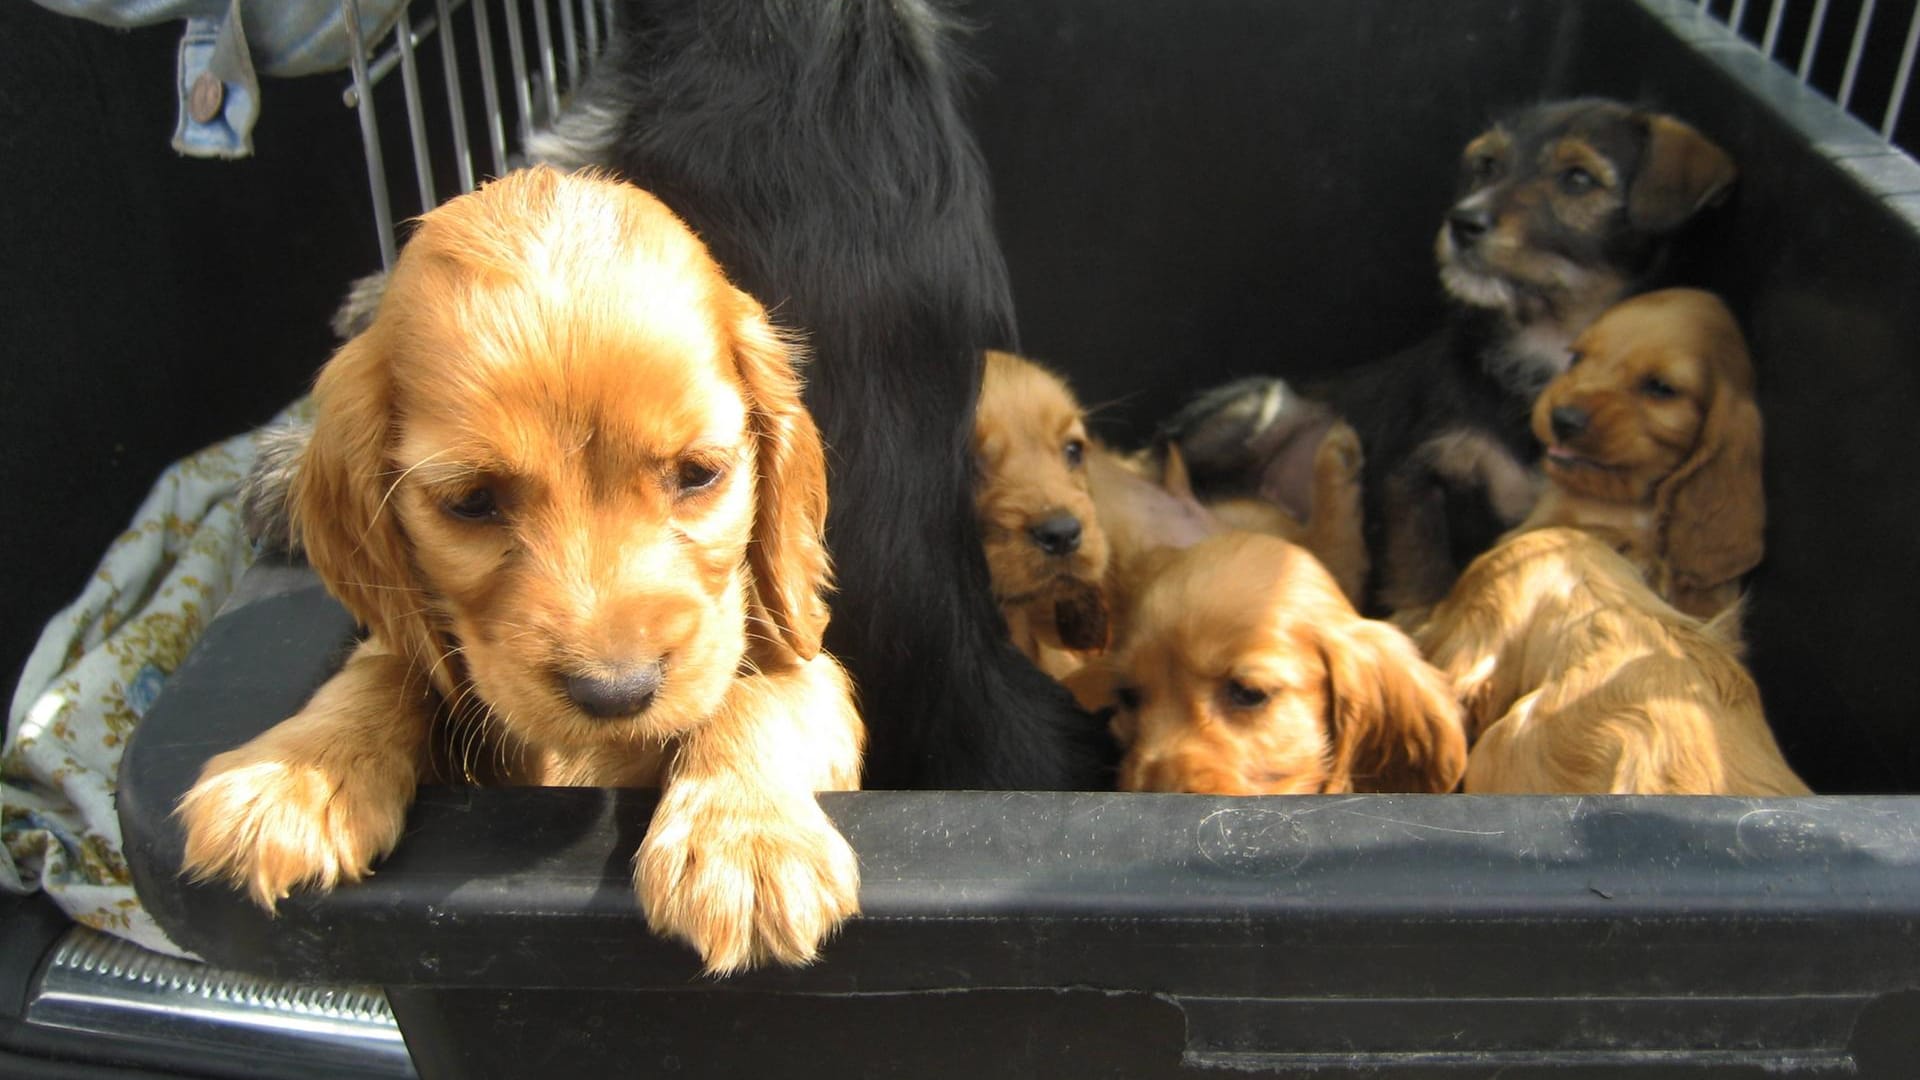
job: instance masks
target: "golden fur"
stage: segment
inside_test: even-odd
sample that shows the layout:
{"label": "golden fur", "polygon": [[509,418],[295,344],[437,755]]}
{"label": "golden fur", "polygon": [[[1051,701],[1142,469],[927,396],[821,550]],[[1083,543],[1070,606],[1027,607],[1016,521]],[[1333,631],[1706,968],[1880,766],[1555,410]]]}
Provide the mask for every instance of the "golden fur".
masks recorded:
{"label": "golden fur", "polygon": [[1063,379],[1035,362],[1006,352],[988,350],[974,424],[975,500],[996,601],[1017,648],[1057,678],[1079,667],[1079,654],[1107,646],[1108,612],[1102,588],[1110,554],[1090,489],[1088,458],[1097,451],[1087,432],[1084,411]]}
{"label": "golden fur", "polygon": [[1731,606],[1738,598],[1740,577],[1759,562],[1763,553],[1762,427],[1748,350],[1733,315],[1713,294],[1691,289],[1669,289],[1636,297],[1611,308],[1579,336],[1572,347],[1576,363],[1546,386],[1532,410],[1533,430],[1547,448],[1542,464],[1549,483],[1521,530],[1567,524],[1607,532],[1625,553],[1648,566],[1656,589],[1683,612],[1706,619]]}
{"label": "golden fur", "polygon": [[1384,791],[1444,792],[1454,789],[1465,766],[1466,742],[1458,707],[1442,677],[1424,662],[1400,630],[1359,616],[1326,570],[1304,549],[1274,536],[1228,531],[1185,549],[1164,548],[1129,613],[1120,642],[1106,660],[1118,705],[1111,725],[1126,754],[1120,770],[1121,789],[1236,794]]}
{"label": "golden fur", "polygon": [[654,197],[622,183],[543,168],[514,173],[425,215],[403,252],[372,324],[333,357],[315,384],[316,427],[292,496],[296,528],[318,573],[368,630],[364,643],[301,712],[243,746],[213,758],[181,804],[188,873],[241,885],[269,910],[293,888],[357,881],[397,843],[415,786],[445,757],[470,774],[476,763],[528,784],[663,785],[662,799],[635,860],[635,887],[653,928],[691,943],[715,974],[766,961],[802,964],[857,903],[857,862],[812,793],[857,787],[863,733],[844,672],[819,646],[826,620],[825,458],[788,349],[755,301],[729,283],[695,236]]}
{"label": "golden fur", "polygon": [[[989,349],[975,421],[973,448],[976,470],[975,500],[997,599],[1015,645],[1047,673],[1079,687],[1070,677],[1106,645],[1134,590],[1156,569],[1155,551],[1187,546],[1226,530],[1260,532],[1299,542],[1327,565],[1350,597],[1364,586],[1367,567],[1360,506],[1360,447],[1352,428],[1338,420],[1330,425],[1313,458],[1310,517],[1304,523],[1283,507],[1257,497],[1232,498],[1201,504],[1194,496],[1176,446],[1163,455],[1116,453],[1088,435],[1085,411],[1063,378],[1028,358]],[[1035,527],[1064,516],[1078,523],[1079,542],[1071,552],[1049,552],[1034,534]],[[1101,704],[1097,693],[1082,704]]]}
{"label": "golden fur", "polygon": [[1783,759],[1765,719],[1758,692],[1717,622],[1708,625],[1675,610],[1646,586],[1638,569],[1600,537],[1579,528],[1545,528],[1512,536],[1471,564],[1416,637],[1431,661],[1450,679],[1465,709],[1473,744],[1463,787],[1469,793],[1569,793],[1791,795],[1809,791]]}

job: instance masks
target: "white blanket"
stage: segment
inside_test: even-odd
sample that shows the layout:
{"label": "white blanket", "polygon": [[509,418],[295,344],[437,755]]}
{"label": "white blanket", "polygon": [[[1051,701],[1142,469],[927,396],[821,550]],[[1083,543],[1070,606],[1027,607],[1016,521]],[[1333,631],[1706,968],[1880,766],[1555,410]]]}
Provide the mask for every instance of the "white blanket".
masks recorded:
{"label": "white blanket", "polygon": [[9,712],[4,757],[0,757],[0,885],[16,891],[44,889],[74,920],[160,951],[183,956],[138,903],[124,858],[113,796],[125,741],[253,559],[237,513],[237,490],[254,458],[254,432],[209,447],[165,469],[125,533],[111,546],[77,600],[48,624],[26,665]]}

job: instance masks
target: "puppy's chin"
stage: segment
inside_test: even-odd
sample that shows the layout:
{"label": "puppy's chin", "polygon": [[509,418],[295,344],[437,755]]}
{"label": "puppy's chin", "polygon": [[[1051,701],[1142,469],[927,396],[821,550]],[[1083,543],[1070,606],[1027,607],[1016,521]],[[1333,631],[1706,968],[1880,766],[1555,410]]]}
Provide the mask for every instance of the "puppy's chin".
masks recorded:
{"label": "puppy's chin", "polygon": [[1559,446],[1550,446],[1541,459],[1541,466],[1547,477],[1564,491],[1589,498],[1620,503],[1638,502],[1650,496],[1651,485],[1643,478],[1642,470],[1626,465],[1606,463]]}
{"label": "puppy's chin", "polygon": [[1456,300],[1468,306],[1502,313],[1511,317],[1517,313],[1520,306],[1518,293],[1514,285],[1505,279],[1486,272],[1470,269],[1453,260],[1442,262],[1440,278],[1445,291]]}
{"label": "puppy's chin", "polygon": [[1104,560],[1094,560],[1085,549],[1067,558],[1043,555],[1022,536],[1003,543],[991,541],[986,545],[991,579],[996,601],[1004,607],[1024,607],[1030,604],[1046,604],[1049,609],[1058,593],[1097,589],[1105,571]]}

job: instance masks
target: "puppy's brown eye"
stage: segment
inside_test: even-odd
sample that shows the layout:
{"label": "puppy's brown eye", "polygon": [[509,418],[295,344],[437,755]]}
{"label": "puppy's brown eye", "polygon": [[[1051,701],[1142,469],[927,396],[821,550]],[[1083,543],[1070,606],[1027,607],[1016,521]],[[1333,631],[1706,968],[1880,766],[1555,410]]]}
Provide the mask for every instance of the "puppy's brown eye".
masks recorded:
{"label": "puppy's brown eye", "polygon": [[675,482],[681,494],[690,494],[705,490],[715,485],[722,474],[722,470],[711,463],[690,459],[679,462],[676,470]]}
{"label": "puppy's brown eye", "polygon": [[1083,463],[1085,448],[1084,441],[1077,439],[1069,439],[1063,447],[1063,457],[1070,468],[1077,468]]}
{"label": "puppy's brown eye", "polygon": [[1130,712],[1139,710],[1141,702],[1141,694],[1137,688],[1130,686],[1116,687],[1114,693],[1120,709]]}
{"label": "puppy's brown eye", "polygon": [[1584,358],[1584,353],[1579,350],[1570,350],[1568,356],[1567,367],[1571,368],[1578,365]]}
{"label": "puppy's brown eye", "polygon": [[1270,695],[1265,691],[1248,685],[1236,680],[1229,679],[1226,683],[1225,690],[1228,702],[1232,707],[1242,709],[1251,709],[1260,707],[1268,701]]}
{"label": "puppy's brown eye", "polygon": [[1638,388],[1641,395],[1657,400],[1667,400],[1678,396],[1678,390],[1656,376],[1649,376],[1641,381]]}
{"label": "puppy's brown eye", "polygon": [[1498,172],[1498,159],[1490,154],[1478,154],[1468,160],[1468,171],[1471,179],[1477,183],[1482,183],[1492,178]]}
{"label": "puppy's brown eye", "polygon": [[488,522],[498,520],[500,513],[496,495],[490,487],[480,486],[469,491],[445,505],[446,512],[456,518],[471,522]]}
{"label": "puppy's brown eye", "polygon": [[1568,195],[1584,195],[1599,186],[1599,181],[1592,173],[1581,167],[1575,166],[1566,169],[1559,174],[1558,183],[1561,190]]}

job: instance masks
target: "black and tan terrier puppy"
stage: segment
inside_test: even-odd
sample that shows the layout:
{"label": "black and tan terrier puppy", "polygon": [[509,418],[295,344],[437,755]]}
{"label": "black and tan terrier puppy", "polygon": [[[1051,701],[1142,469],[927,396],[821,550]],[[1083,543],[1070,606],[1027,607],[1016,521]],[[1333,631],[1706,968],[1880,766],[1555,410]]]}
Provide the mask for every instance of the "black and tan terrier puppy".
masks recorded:
{"label": "black and tan terrier puppy", "polygon": [[[1471,141],[1462,154],[1459,194],[1434,239],[1441,281],[1454,305],[1440,332],[1410,349],[1301,388],[1353,423],[1363,443],[1367,540],[1373,569],[1368,610],[1396,610],[1429,605],[1442,596],[1467,561],[1527,515],[1538,489],[1531,466],[1540,453],[1527,424],[1531,403],[1542,387],[1565,367],[1570,342],[1604,309],[1657,283],[1683,225],[1724,197],[1737,175],[1733,158],[1695,129],[1674,117],[1603,99],[1586,98],[1519,109]],[[1168,425],[1203,492],[1245,484],[1246,465],[1202,447],[1258,443],[1271,410],[1259,407],[1273,379],[1236,382],[1203,395]]]}

